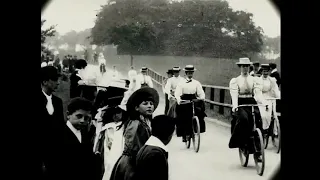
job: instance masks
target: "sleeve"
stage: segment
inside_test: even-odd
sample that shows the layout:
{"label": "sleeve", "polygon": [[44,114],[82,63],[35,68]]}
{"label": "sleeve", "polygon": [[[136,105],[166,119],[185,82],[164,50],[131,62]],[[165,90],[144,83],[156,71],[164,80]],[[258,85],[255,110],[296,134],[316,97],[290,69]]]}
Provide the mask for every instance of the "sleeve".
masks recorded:
{"label": "sleeve", "polygon": [[171,96],[171,91],[170,93],[171,87],[171,78],[169,78],[166,83],[165,86],[165,93],[169,94],[167,95],[170,96]]}
{"label": "sleeve", "polygon": [[197,82],[197,84],[196,88],[197,94],[199,98],[200,99],[204,100],[205,98],[205,93],[200,82]]}
{"label": "sleeve", "polygon": [[184,82],[180,81],[177,86],[175,91],[175,95],[174,93],[176,100],[177,98],[177,103],[179,104],[181,100],[182,90],[182,83]]}
{"label": "sleeve", "polygon": [[143,173],[143,179],[162,180],[168,180],[168,167],[167,160],[164,154],[158,150],[152,150],[154,151],[150,151],[144,158],[140,160],[141,162],[137,162],[137,164],[139,163],[139,167],[141,167],[141,169],[139,172],[139,173]]}
{"label": "sleeve", "polygon": [[130,122],[127,127],[124,134],[125,142],[125,150],[129,151],[134,158],[140,149],[145,143],[148,140],[149,136],[147,131],[141,124],[138,120],[134,120]]}
{"label": "sleeve", "polygon": [[262,79],[258,77],[254,77],[253,80],[253,87],[254,97],[258,104],[267,104],[267,103],[264,97],[263,98],[262,89],[263,86]]}
{"label": "sleeve", "polygon": [[229,82],[230,93],[232,101],[232,105],[233,107],[237,107],[238,105],[238,96],[239,88],[237,83],[237,79],[236,78],[232,78],[234,79],[231,79],[230,84]]}
{"label": "sleeve", "polygon": [[281,96],[280,95],[280,91],[277,84],[277,80],[275,78],[271,78],[271,82],[272,90],[274,92],[272,92],[275,97],[275,98],[279,98],[279,100]]}
{"label": "sleeve", "polygon": [[150,88],[153,88],[153,84],[152,79],[149,75],[148,78],[149,76],[148,80],[148,84]]}

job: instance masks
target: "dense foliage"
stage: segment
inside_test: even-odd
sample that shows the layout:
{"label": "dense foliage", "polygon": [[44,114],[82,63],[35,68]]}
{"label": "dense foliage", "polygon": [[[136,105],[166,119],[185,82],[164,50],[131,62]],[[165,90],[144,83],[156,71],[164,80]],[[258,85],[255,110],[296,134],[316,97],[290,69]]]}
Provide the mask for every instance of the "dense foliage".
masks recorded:
{"label": "dense foliage", "polygon": [[102,7],[101,11],[97,15],[95,25],[92,29],[91,34],[92,44],[101,45],[113,44],[118,45],[118,53],[135,55],[138,54],[161,55],[180,55],[184,56],[195,55],[222,58],[237,58],[241,56],[249,56],[261,52],[263,44],[262,31],[261,27],[256,27],[252,20],[252,14],[242,11],[233,11],[226,1],[218,0],[205,1],[201,0],[174,2],[163,0],[115,0]]}

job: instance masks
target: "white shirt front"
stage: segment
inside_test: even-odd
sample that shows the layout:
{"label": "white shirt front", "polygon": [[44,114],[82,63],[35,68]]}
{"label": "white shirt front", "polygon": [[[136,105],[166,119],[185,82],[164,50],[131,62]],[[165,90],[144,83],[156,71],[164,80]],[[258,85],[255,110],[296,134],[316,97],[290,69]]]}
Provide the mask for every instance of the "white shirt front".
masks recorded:
{"label": "white shirt front", "polygon": [[145,144],[146,145],[155,146],[160,148],[166,151],[167,153],[168,151],[167,145],[166,147],[163,143],[163,142],[156,137],[154,136],[150,136],[150,137]]}
{"label": "white shirt front", "polygon": [[142,84],[146,84],[151,88],[153,88],[153,83],[151,77],[147,75],[139,74],[137,77],[136,82],[137,80],[137,86],[139,86],[139,88],[140,88]]}
{"label": "white shirt front", "polygon": [[46,108],[49,114],[52,115],[54,111],[54,108],[52,102],[52,95],[48,96],[50,95],[48,95],[43,91],[42,91],[45,96],[47,99],[47,103]]}
{"label": "white shirt front", "polygon": [[66,124],[68,126],[71,131],[72,131],[79,141],[81,143],[82,138],[81,135],[81,131],[76,129],[75,127],[74,129],[74,127],[68,120]]}
{"label": "white shirt front", "polygon": [[165,86],[165,93],[169,94],[168,95],[169,100],[172,94],[173,96],[174,94],[174,93],[178,84],[179,84],[179,82],[184,80],[184,78],[180,76],[176,77],[174,76],[170,78],[167,81],[167,82]]}
{"label": "white shirt front", "polygon": [[178,84],[175,91],[175,97],[177,100],[177,102],[180,102],[181,100],[181,96],[184,94],[195,94],[197,95],[199,99],[205,99],[205,95],[204,91],[200,82],[194,79],[191,79],[191,81],[188,79],[182,79]]}

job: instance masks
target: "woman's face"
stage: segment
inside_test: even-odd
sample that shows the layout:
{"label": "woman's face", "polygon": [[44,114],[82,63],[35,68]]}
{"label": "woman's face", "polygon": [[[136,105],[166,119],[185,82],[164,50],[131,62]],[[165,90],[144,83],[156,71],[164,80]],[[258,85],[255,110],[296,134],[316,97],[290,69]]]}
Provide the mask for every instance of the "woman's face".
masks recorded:
{"label": "woman's face", "polygon": [[265,69],[262,71],[263,76],[266,78],[269,74],[269,70]]}
{"label": "woman's face", "polygon": [[249,65],[241,65],[240,68],[241,68],[241,72],[246,75],[247,73],[248,75],[249,69]]}
{"label": "woman's face", "polygon": [[117,122],[121,121],[122,117],[122,112],[118,112],[119,113],[115,113],[113,116],[113,120],[116,122]]}
{"label": "woman's face", "polygon": [[142,101],[142,103],[136,107],[136,111],[137,111],[144,116],[152,116],[152,115],[154,111],[154,103],[151,101]]}

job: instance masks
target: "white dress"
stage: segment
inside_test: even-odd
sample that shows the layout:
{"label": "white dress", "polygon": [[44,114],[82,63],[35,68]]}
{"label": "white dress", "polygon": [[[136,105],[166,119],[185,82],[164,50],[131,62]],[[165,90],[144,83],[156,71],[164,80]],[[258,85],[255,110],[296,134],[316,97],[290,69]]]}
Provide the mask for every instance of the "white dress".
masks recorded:
{"label": "white dress", "polygon": [[[259,107],[259,108],[262,118],[263,125],[263,129],[268,129],[270,125],[272,112],[271,110],[273,110],[274,114],[276,115],[276,100],[268,100],[268,98],[280,98],[280,92],[278,87],[276,83],[276,79],[272,77],[268,76],[269,77],[265,78],[262,76],[258,79],[260,79],[262,86],[262,94],[265,100],[266,104],[268,104],[269,109],[267,112],[265,108],[261,107]],[[277,118],[277,116],[276,116],[273,117]],[[273,108],[272,106],[273,104]]]}
{"label": "white dress", "polygon": [[[115,164],[121,155],[123,151],[124,145],[123,130],[123,126],[121,129],[117,130],[116,129],[117,126],[121,124],[119,123],[109,123],[108,126],[107,130],[106,130],[104,146],[105,151],[104,152],[105,162],[104,160],[105,166],[105,171],[102,180],[109,180],[112,172],[112,170]],[[111,143],[111,149],[108,148],[109,143]]]}

